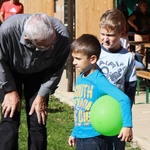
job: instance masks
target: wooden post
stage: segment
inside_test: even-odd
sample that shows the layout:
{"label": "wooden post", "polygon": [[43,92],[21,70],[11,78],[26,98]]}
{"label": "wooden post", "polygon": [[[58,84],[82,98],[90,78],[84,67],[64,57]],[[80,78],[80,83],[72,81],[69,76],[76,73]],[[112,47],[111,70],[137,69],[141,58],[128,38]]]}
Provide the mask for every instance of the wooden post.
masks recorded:
{"label": "wooden post", "polygon": [[[68,78],[67,91],[69,92],[73,91],[73,66],[72,61],[73,63],[72,55],[70,54],[68,59],[67,62],[67,68],[69,68],[65,71],[67,71]],[[68,29],[71,34],[71,38],[73,35],[73,0],[68,0],[68,8],[67,6],[68,12],[67,10],[68,14],[67,12],[68,20]],[[70,39],[73,40],[73,39],[74,38]]]}

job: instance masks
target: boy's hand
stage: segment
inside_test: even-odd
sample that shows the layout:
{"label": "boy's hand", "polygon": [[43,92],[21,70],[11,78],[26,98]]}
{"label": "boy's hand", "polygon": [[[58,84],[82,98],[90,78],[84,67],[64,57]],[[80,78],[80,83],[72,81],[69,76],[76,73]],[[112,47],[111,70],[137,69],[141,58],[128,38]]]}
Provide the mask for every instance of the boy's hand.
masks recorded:
{"label": "boy's hand", "polygon": [[76,141],[74,137],[70,136],[68,140],[68,143],[71,147],[75,146]]}
{"label": "boy's hand", "polygon": [[121,138],[121,141],[130,142],[133,138],[132,128],[124,127],[121,129],[119,136],[118,134],[118,138]]}

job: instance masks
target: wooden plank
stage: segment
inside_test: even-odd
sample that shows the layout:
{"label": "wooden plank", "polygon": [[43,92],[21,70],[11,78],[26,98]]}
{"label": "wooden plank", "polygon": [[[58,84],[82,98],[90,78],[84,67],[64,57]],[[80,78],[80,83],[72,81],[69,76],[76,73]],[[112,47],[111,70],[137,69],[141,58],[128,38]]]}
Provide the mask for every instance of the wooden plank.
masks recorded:
{"label": "wooden plank", "polygon": [[[76,15],[76,21],[75,32],[76,30],[75,37],[77,38],[83,34],[87,34],[86,33],[95,35],[101,42],[100,37],[100,31],[99,24],[100,18],[104,12],[105,13],[108,10],[113,8],[114,2],[114,0],[76,0],[76,5],[75,9]],[[76,69],[76,78],[79,74],[79,73]]]}
{"label": "wooden plank", "polygon": [[148,71],[136,71],[137,78],[138,77],[144,78],[150,80],[150,72]]}
{"label": "wooden plank", "polygon": [[150,48],[150,43],[143,43],[144,47],[149,48]]}
{"label": "wooden plank", "polygon": [[20,0],[21,4],[22,2],[24,6],[24,13],[31,14],[39,12],[42,12],[47,14],[51,16],[54,16],[54,0],[43,0],[45,1],[37,0]]}
{"label": "wooden plank", "polygon": [[145,47],[146,44],[150,44],[150,41],[129,41],[129,44],[132,45],[144,45]]}
{"label": "wooden plank", "polygon": [[76,38],[83,34],[87,33],[92,34],[93,34],[99,38],[100,36],[99,21],[101,16],[106,10],[114,8],[113,7],[113,0],[76,0],[76,33]]}

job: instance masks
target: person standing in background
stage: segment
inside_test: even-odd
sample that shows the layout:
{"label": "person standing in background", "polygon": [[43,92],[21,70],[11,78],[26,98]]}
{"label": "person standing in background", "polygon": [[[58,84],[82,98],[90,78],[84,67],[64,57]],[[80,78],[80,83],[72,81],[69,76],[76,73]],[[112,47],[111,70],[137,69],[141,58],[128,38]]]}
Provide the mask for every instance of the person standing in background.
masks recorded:
{"label": "person standing in background", "polygon": [[126,19],[127,20],[129,16],[129,13],[126,5],[124,0],[122,0],[120,4],[117,8],[119,10],[123,13]]}
{"label": "person standing in background", "polygon": [[[128,21],[129,25],[134,28],[135,33],[134,36],[134,40],[137,41],[149,41],[150,39],[150,35],[149,37],[150,31],[150,15],[147,11],[148,8],[147,3],[145,0],[141,0],[138,5],[139,7],[139,11],[133,12],[129,18]],[[146,64],[145,55],[145,50],[144,46],[138,45],[135,50],[136,51],[143,57],[143,63]]]}
{"label": "person standing in background", "polygon": [[24,8],[23,4],[18,1],[20,0],[9,0],[11,1],[7,1],[2,4],[0,11],[0,18],[1,22],[3,22],[9,17],[15,14],[20,14],[24,13]]}

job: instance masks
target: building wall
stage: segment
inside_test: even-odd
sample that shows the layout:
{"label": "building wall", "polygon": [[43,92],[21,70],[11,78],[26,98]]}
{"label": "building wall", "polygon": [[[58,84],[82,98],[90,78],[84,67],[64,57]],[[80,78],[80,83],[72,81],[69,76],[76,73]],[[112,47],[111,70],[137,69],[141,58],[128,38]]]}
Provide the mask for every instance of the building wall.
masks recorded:
{"label": "building wall", "polygon": [[93,34],[99,38],[100,33],[99,28],[99,21],[101,16],[106,10],[114,8],[113,7],[114,0],[81,0],[76,0],[76,38],[85,33],[88,33]]}
{"label": "building wall", "polygon": [[[115,0],[75,0],[75,17],[74,21],[75,31],[75,38],[76,38],[85,33],[90,33],[96,35],[98,38],[99,36],[99,20],[101,15],[107,10],[113,8]],[[25,0],[20,0],[20,2],[22,2],[24,6],[24,13],[30,14],[38,12],[43,12],[51,16],[54,16],[59,19],[64,23],[64,11],[67,9],[64,9],[64,3],[68,1],[68,0]],[[0,4],[1,3],[6,0],[0,0]],[[53,4],[56,4],[56,7],[55,5]],[[54,5],[55,6],[55,10],[54,7]],[[53,11],[56,10],[56,12]]]}
{"label": "building wall", "polygon": [[[63,22],[64,22],[64,0],[41,0],[43,1],[39,0],[28,0],[30,1],[26,0],[20,0],[20,3],[21,1],[24,5],[25,9],[25,13],[32,13],[39,12],[43,12],[47,14],[55,17],[59,19]],[[38,4],[40,5],[37,5]]]}
{"label": "building wall", "polygon": [[20,2],[22,2],[24,6],[24,12],[28,14],[34,14],[32,13],[42,12],[47,14],[51,16],[55,15],[54,14],[54,0],[20,0]]}
{"label": "building wall", "polygon": [[[76,0],[76,5],[75,10],[76,14],[75,33],[76,38],[77,38],[83,34],[87,34],[86,33],[95,35],[100,41],[100,36],[99,21],[101,16],[106,10],[111,9],[112,9],[114,4],[114,0]],[[79,74],[80,73],[76,70],[75,69],[76,74],[76,78]]]}

